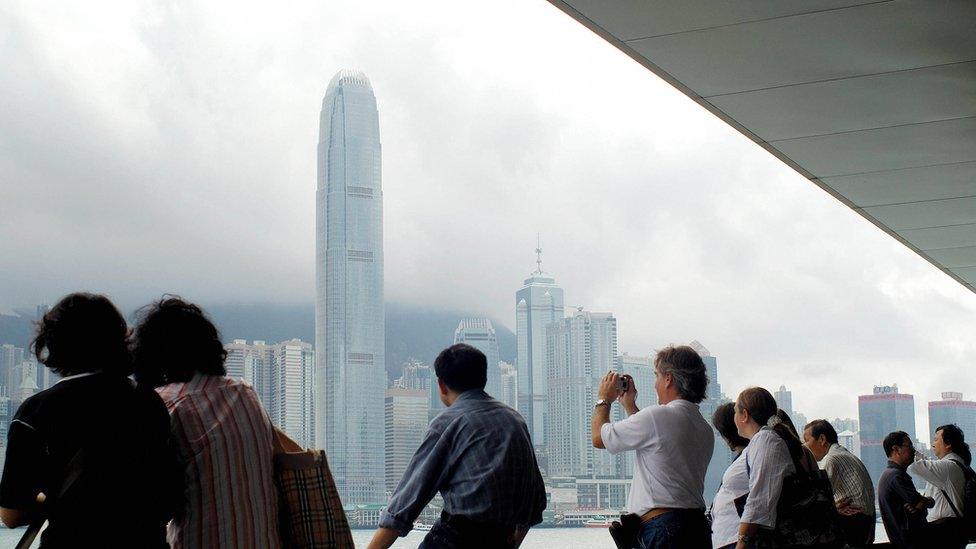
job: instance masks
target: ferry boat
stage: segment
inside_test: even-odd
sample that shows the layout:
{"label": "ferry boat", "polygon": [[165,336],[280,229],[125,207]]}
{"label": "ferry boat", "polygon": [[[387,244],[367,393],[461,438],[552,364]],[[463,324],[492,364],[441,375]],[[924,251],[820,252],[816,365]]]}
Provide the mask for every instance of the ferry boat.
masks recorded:
{"label": "ferry boat", "polygon": [[591,528],[608,528],[611,524],[611,519],[607,518],[603,516],[597,516],[585,521],[583,524],[584,527]]}

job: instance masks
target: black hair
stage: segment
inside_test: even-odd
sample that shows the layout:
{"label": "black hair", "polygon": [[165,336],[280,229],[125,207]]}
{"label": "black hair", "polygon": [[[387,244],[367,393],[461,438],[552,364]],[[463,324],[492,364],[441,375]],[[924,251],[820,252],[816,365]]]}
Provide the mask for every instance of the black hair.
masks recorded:
{"label": "black hair", "polygon": [[838,436],[833,426],[825,419],[817,419],[810,422],[805,426],[804,430],[810,429],[811,433],[811,437],[816,441],[821,435],[825,436],[827,443],[832,444],[838,443]]}
{"label": "black hair", "polygon": [[942,442],[950,447],[952,452],[962,457],[966,465],[969,466],[972,459],[970,446],[965,441],[965,436],[963,431],[955,424],[948,424],[937,427],[936,432],[942,431]]}
{"label": "black hair", "polygon": [[883,447],[886,456],[890,457],[894,447],[902,445],[906,439],[911,441],[910,435],[903,431],[895,431],[888,434],[883,441]]}
{"label": "black hair", "polygon": [[712,416],[712,423],[715,428],[724,439],[731,449],[742,448],[748,446],[749,440],[739,435],[734,420],[734,403],[728,402],[718,406]]}
{"label": "black hair", "polygon": [[227,354],[221,341],[219,332],[200,307],[174,296],[164,296],[164,298],[139,310],[140,321],[135,330],[133,341],[133,351],[136,379],[139,384],[156,387],[170,383],[188,381],[197,373],[208,375],[227,375],[224,363]]}
{"label": "black hair", "polygon": [[452,390],[459,393],[474,389],[484,389],[487,382],[487,360],[485,354],[476,348],[466,344],[458,343],[443,350],[434,361],[434,368],[436,375],[448,387]]}
{"label": "black hair", "polygon": [[63,298],[36,323],[36,334],[30,345],[37,360],[57,374],[63,376],[100,371],[124,377],[132,372],[132,362],[128,347],[129,330],[123,316],[106,296],[89,293],[72,293]]}

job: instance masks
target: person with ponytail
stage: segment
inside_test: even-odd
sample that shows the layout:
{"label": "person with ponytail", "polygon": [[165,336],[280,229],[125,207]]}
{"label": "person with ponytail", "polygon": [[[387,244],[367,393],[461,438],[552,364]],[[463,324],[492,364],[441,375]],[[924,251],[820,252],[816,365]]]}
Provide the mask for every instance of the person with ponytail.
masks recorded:
{"label": "person with ponytail", "polygon": [[796,472],[794,462],[802,460],[804,456],[802,444],[777,414],[779,408],[774,398],[766,389],[759,387],[750,387],[741,392],[734,405],[734,419],[738,434],[750,441],[743,454],[746,464],[749,481],[749,490],[740,517],[739,534],[736,547],[740,549],[772,546],[773,533],[777,520],[777,508],[785,479]]}
{"label": "person with ponytail", "polygon": [[916,453],[916,461],[908,466],[907,470],[910,475],[924,479],[928,483],[923,494],[934,500],[934,505],[927,517],[933,539],[937,540],[940,547],[951,549],[965,547],[964,511],[965,470],[971,465],[971,451],[965,440],[963,431],[956,425],[951,424],[938,427],[933,438],[932,447],[933,452],[938,459],[932,460],[926,459],[922,454]]}

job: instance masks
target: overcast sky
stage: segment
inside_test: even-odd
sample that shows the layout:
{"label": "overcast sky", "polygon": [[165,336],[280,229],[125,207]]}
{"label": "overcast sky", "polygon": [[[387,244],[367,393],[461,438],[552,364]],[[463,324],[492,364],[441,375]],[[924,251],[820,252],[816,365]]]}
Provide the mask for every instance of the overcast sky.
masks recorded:
{"label": "overcast sky", "polygon": [[535,234],[542,234],[545,267],[565,290],[567,304],[616,314],[621,352],[644,355],[665,344],[698,339],[719,358],[720,381],[729,395],[751,384],[794,389],[794,407],[809,416],[856,416],[856,395],[890,382],[915,395],[919,430],[927,428],[926,402],[951,389],[975,398],[976,297],[907,249],[543,0],[379,2],[215,2],[183,3],[127,1],[66,4],[58,1],[10,0],[0,8],[0,311],[52,301],[78,288],[106,292],[128,307],[170,292],[207,302],[312,302],[317,118],[327,83],[340,67],[365,70],[377,94],[383,155],[387,299],[487,314],[514,328],[514,293],[534,267]]}

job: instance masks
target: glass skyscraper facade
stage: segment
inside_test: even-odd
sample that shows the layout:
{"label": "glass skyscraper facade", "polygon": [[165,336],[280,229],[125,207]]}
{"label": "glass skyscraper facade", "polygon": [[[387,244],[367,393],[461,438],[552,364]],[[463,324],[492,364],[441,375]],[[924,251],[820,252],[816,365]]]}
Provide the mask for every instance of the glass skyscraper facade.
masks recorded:
{"label": "glass skyscraper facade", "polygon": [[928,402],[929,418],[929,444],[934,438],[936,429],[942,425],[955,424],[965,433],[967,445],[972,448],[974,444],[973,440],[976,439],[976,402],[963,400],[963,394],[959,392],[942,392],[940,401],[932,401]]}
{"label": "glass skyscraper facade", "polygon": [[385,501],[384,444],[384,391],[387,385],[384,351],[384,304],[381,151],[376,101],[370,82],[362,72],[342,70],[333,77],[323,99],[317,157],[316,234],[316,408],[316,441],[326,449],[339,491],[344,503],[376,503]]}
{"label": "glass skyscraper facade", "polygon": [[912,395],[899,393],[897,386],[875,386],[872,395],[862,395],[858,397],[859,413],[861,458],[876,485],[887,464],[887,459],[882,444],[885,437],[893,431],[903,431],[916,441],[914,399]]}
{"label": "glass skyscraper facade", "polygon": [[541,248],[538,248],[538,267],[524,283],[523,287],[516,292],[516,313],[518,410],[526,420],[534,446],[538,449],[544,447],[546,442],[545,421],[547,390],[546,353],[546,327],[551,323],[561,321],[564,317],[563,290],[556,285],[554,278],[544,273],[541,267]]}

